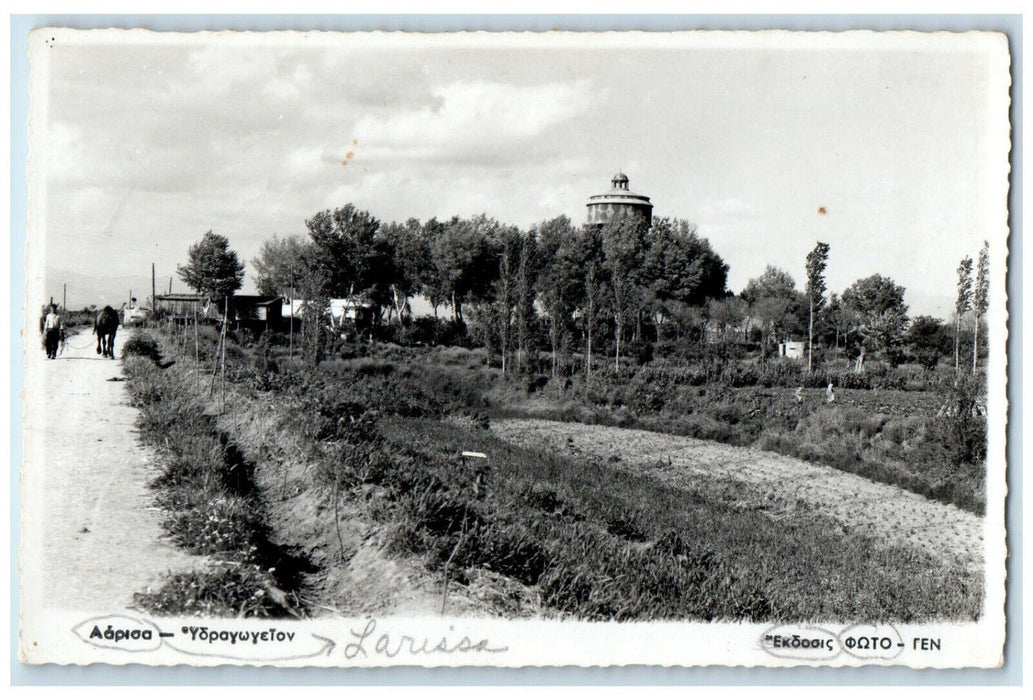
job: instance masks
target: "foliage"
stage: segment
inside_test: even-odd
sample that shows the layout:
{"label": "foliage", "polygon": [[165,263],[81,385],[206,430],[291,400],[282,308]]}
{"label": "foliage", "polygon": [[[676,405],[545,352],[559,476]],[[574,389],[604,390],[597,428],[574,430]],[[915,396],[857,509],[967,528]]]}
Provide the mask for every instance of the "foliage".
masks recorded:
{"label": "foliage", "polygon": [[498,259],[499,251],[496,243],[501,225],[495,220],[482,215],[467,220],[455,217],[443,224],[428,221],[428,228],[437,229],[430,239],[430,246],[434,269],[433,282],[429,296],[451,303],[454,321],[464,322],[463,305],[468,302],[487,299],[498,273]]}
{"label": "foliage", "polygon": [[273,583],[272,578],[267,571],[254,564],[237,564],[229,563],[215,566],[209,569],[171,574],[158,591],[153,593],[138,593],[133,596],[135,604],[152,615],[167,616],[201,616],[225,618],[244,618],[248,617],[277,618],[288,617],[288,612],[267,593]]}
{"label": "foliage", "polygon": [[[264,509],[253,476],[254,467],[216,426],[214,420],[202,410],[195,377],[158,369],[154,364],[134,361],[135,356],[126,356],[132,402],[141,409],[140,433],[158,449],[162,471],[152,484],[157,504],[167,512],[162,525],[174,541],[193,553],[218,556],[222,563],[200,572],[172,575],[158,593],[137,595],[137,602],[144,608],[159,614],[187,614],[284,616],[288,611],[268,597],[273,589],[294,589],[304,563],[284,554],[268,540]],[[157,344],[153,337],[143,337],[140,342],[147,345]]]}
{"label": "foliage", "polygon": [[619,372],[622,346],[629,314],[634,307],[643,307],[644,265],[648,242],[648,225],[638,216],[620,213],[609,220],[602,228],[602,238],[605,268],[608,274],[610,297],[610,306],[614,321],[615,341],[615,367]]}
{"label": "foliage", "polygon": [[567,217],[563,216],[542,222],[532,229],[531,233],[536,239],[539,253],[540,267],[537,279],[537,293],[547,319],[552,364],[551,370],[554,377],[561,362],[560,353],[566,354],[577,332],[574,315],[582,296],[581,266],[577,252],[577,232]]}
{"label": "foliage", "polygon": [[796,291],[794,279],[786,272],[769,265],[761,276],[751,279],[742,292],[742,297],[748,304],[752,316],[759,320],[764,333],[763,344],[763,354],[767,353],[767,347],[773,337],[787,337],[800,333],[804,327],[803,314],[806,305],[800,293]]}
{"label": "foliage", "polygon": [[390,223],[380,229],[380,237],[391,250],[392,258],[391,290],[392,312],[401,321],[411,321],[411,310],[408,306],[408,298],[434,284],[430,242],[426,230],[417,219],[410,218],[405,224]]}
{"label": "foliage", "polygon": [[978,316],[984,315],[988,309],[989,285],[989,243],[985,242],[978,256],[978,261],[976,269],[976,276],[975,287],[973,293],[973,308]]}
{"label": "foliage", "polygon": [[124,356],[138,356],[147,358],[156,363],[160,361],[161,357],[161,353],[157,343],[154,339],[146,337],[132,337],[124,343],[122,352]]}
{"label": "foliage", "polygon": [[693,306],[703,305],[709,300],[723,297],[726,292],[728,265],[715,253],[706,239],[700,237],[695,226],[682,219],[657,218],[649,234],[648,248],[645,258],[646,273],[650,292],[661,305],[672,300]]}
{"label": "foliage", "polygon": [[857,317],[857,330],[870,348],[886,350],[895,346],[899,343],[907,323],[907,308],[903,300],[905,290],[888,278],[876,274],[857,281],[842,294],[843,305]]}
{"label": "foliage", "polygon": [[213,300],[220,300],[232,294],[242,286],[244,275],[244,265],[239,260],[235,252],[230,250],[228,239],[209,230],[198,242],[190,246],[188,253],[188,263],[184,266],[177,266],[177,272],[182,280],[191,288]]}
{"label": "foliage", "polygon": [[811,314],[820,312],[825,303],[824,295],[826,288],[824,276],[830,248],[828,244],[823,242],[818,242],[813,250],[807,255],[806,262],[807,281],[806,292],[811,308]]}
{"label": "foliage", "polygon": [[275,237],[262,243],[258,257],[252,260],[252,265],[255,270],[255,283],[259,294],[271,296],[275,295],[291,299],[304,289],[310,277],[310,268],[312,264],[312,251],[308,244],[298,236],[292,236],[282,239]]}
{"label": "foliage", "polygon": [[987,441],[985,391],[980,378],[965,374],[959,374],[940,385],[938,393],[942,403],[935,422],[935,442],[942,448],[947,461],[953,468],[961,468],[967,465],[979,466],[986,459]]}
{"label": "foliage", "polygon": [[959,318],[972,308],[973,285],[972,278],[973,261],[971,257],[967,256],[960,262],[958,269],[958,279],[957,294],[955,306],[955,315]]}
{"label": "foliage", "polygon": [[319,280],[319,295],[329,298],[342,298],[360,296],[379,307],[389,303],[389,285],[392,271],[390,246],[378,234],[381,222],[367,212],[359,210],[350,203],[343,207],[319,212],[306,221],[313,249],[312,266]]}
{"label": "foliage", "polygon": [[920,316],[913,318],[903,339],[907,349],[907,353],[912,360],[929,369],[935,369],[939,362],[940,358],[949,354],[952,342],[950,336],[941,320],[926,316]]}
{"label": "foliage", "polygon": [[826,287],[824,275],[830,248],[828,244],[823,242],[818,242],[815,247],[808,255],[806,259],[806,269],[807,275],[806,294],[809,306],[808,343],[808,371],[813,368],[813,341],[815,316],[820,313],[825,304],[825,295]]}

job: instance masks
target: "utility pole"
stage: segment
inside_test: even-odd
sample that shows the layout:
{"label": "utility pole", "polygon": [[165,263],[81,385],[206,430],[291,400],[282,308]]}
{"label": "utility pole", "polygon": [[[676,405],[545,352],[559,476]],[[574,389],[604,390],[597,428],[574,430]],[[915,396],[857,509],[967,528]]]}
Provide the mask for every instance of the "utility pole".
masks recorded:
{"label": "utility pole", "polygon": [[289,333],[290,343],[290,359],[293,360],[293,341],[294,319],[294,279],[293,266],[290,269],[290,298],[289,302],[290,306],[290,329]]}
{"label": "utility pole", "polygon": [[67,313],[67,283],[63,283],[63,301],[62,308],[63,312]]}
{"label": "utility pole", "polygon": [[155,263],[152,262],[152,317],[156,313],[157,309],[156,296],[156,290]]}

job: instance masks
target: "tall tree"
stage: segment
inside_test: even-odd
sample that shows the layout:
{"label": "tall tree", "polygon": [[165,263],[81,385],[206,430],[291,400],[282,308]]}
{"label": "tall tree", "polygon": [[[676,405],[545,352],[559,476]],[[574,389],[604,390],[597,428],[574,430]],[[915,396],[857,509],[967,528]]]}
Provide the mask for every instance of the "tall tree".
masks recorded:
{"label": "tall tree", "polygon": [[806,292],[809,305],[808,340],[808,372],[813,371],[813,343],[815,314],[820,312],[825,303],[824,295],[826,290],[825,273],[830,248],[828,244],[819,241],[811,252],[807,255],[806,262],[807,281]]}
{"label": "tall tree", "polygon": [[228,239],[209,230],[198,242],[188,248],[188,261],[186,265],[177,266],[177,273],[186,284],[201,294],[214,301],[220,301],[242,287],[244,276],[244,265],[239,260],[236,253],[230,249]]}
{"label": "tall tree", "polygon": [[975,318],[974,322],[973,347],[973,374],[977,373],[977,364],[979,353],[979,347],[978,343],[980,319],[988,311],[989,281],[989,246],[988,241],[984,241],[984,245],[980,251],[978,258],[973,304]]}
{"label": "tall tree", "polygon": [[309,244],[298,236],[292,236],[282,239],[275,237],[262,243],[258,257],[250,261],[255,271],[255,281],[258,292],[264,295],[278,295],[290,298],[292,288],[300,287],[300,280],[308,276],[308,265],[312,261],[306,250]]}
{"label": "tall tree", "polygon": [[585,361],[586,389],[591,382],[592,372],[593,342],[600,309],[603,305],[606,286],[606,274],[601,230],[593,226],[584,226],[575,239],[575,250],[574,257],[577,262],[577,268],[581,270],[581,287],[578,313],[583,321],[583,335],[586,342]]}
{"label": "tall tree", "polygon": [[864,368],[865,349],[882,350],[887,351],[899,343],[907,323],[907,308],[903,300],[905,289],[886,277],[876,274],[857,281],[842,294],[842,303],[853,315],[857,323],[857,331],[863,339],[862,349],[856,367],[859,372]]}
{"label": "tall tree", "polygon": [[497,250],[498,260],[498,272],[489,303],[495,307],[492,317],[497,321],[502,368],[502,373],[506,374],[509,368],[508,360],[512,350],[514,312],[517,305],[517,292],[522,242],[521,232],[514,227],[500,227],[494,231],[493,247]]}
{"label": "tall tree", "polygon": [[419,289],[427,298],[432,306],[435,319],[438,319],[438,308],[449,304],[452,294],[451,282],[445,277],[445,270],[438,266],[438,254],[435,242],[445,236],[450,222],[442,222],[433,217],[422,225],[422,237],[427,245],[427,259]]}
{"label": "tall tree", "polygon": [[972,296],[972,274],[973,262],[971,257],[967,256],[961,261],[957,271],[958,277],[957,297],[955,307],[955,371],[960,370],[960,330],[962,316],[971,308]]}
{"label": "tall tree", "polygon": [[708,309],[708,316],[715,326],[723,342],[728,342],[730,333],[735,333],[741,330],[749,311],[746,302],[740,297],[730,295],[723,298],[710,300],[707,305]]}
{"label": "tall tree", "polygon": [[540,260],[538,253],[536,237],[528,233],[521,235],[520,247],[518,257],[516,292],[516,307],[515,320],[517,328],[517,370],[522,372],[527,370],[527,354],[532,351],[532,328],[536,320],[535,303],[536,298],[535,289]]}
{"label": "tall tree", "polygon": [[429,240],[425,234],[425,229],[417,219],[411,218],[404,224],[391,223],[381,228],[379,235],[389,248],[391,255],[391,274],[390,285],[392,312],[400,321],[408,321],[411,317],[409,298],[431,283],[432,264]]}
{"label": "tall tree", "polygon": [[378,236],[381,222],[367,212],[359,210],[351,203],[343,207],[318,213],[306,222],[314,249],[316,266],[325,286],[323,291],[329,298],[344,298],[361,297],[374,306],[378,317],[380,310],[390,301],[391,251],[385,240]]}
{"label": "tall tree", "polygon": [[637,303],[642,292],[641,278],[647,246],[648,225],[640,217],[627,215],[622,213],[615,216],[605,224],[601,232],[605,264],[609,278],[611,297],[610,301],[615,325],[614,336],[616,346],[615,357],[615,368],[619,373],[622,344],[630,308]]}
{"label": "tall tree", "polygon": [[711,299],[719,299],[725,296],[728,266],[712,249],[708,240],[699,236],[694,225],[681,219],[656,218],[648,237],[645,258],[645,275],[644,286],[654,311],[659,343],[666,320],[673,316],[672,310],[675,305],[701,306]]}
{"label": "tall tree", "polygon": [[849,345],[850,333],[857,325],[853,317],[852,311],[845,306],[839,296],[834,292],[830,294],[828,302],[821,311],[820,316],[821,325],[832,335],[835,352],[835,360],[838,364],[841,340],[844,345]]}
{"label": "tall tree", "polygon": [[766,362],[767,348],[773,335],[780,334],[787,335],[797,329],[799,313],[802,307],[801,296],[796,290],[794,280],[790,274],[769,264],[763,274],[756,278],[749,280],[741,295],[749,306],[751,315],[760,321],[762,336],[762,362]]}
{"label": "tall tree", "polygon": [[542,222],[533,228],[531,233],[535,237],[539,263],[535,287],[547,321],[552,356],[551,373],[553,377],[558,375],[560,349],[566,347],[570,339],[574,311],[578,308],[584,282],[577,254],[577,232],[566,215]]}
{"label": "tall tree", "polygon": [[453,310],[453,320],[464,324],[463,305],[466,301],[486,299],[498,275],[498,252],[495,245],[496,233],[500,225],[493,219],[481,215],[470,219],[462,219],[455,217],[441,227],[441,231],[431,239],[430,244],[436,279],[435,286],[437,293],[445,295]]}

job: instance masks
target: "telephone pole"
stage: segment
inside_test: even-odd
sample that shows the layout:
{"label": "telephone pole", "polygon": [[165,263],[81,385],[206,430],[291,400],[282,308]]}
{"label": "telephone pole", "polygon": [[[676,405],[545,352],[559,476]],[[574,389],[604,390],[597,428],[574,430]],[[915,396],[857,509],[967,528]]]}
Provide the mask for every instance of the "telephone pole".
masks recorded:
{"label": "telephone pole", "polygon": [[290,328],[289,332],[290,344],[290,352],[289,356],[292,361],[293,359],[293,342],[294,320],[294,276],[293,269],[291,266],[290,273],[290,298],[289,302],[290,306]]}

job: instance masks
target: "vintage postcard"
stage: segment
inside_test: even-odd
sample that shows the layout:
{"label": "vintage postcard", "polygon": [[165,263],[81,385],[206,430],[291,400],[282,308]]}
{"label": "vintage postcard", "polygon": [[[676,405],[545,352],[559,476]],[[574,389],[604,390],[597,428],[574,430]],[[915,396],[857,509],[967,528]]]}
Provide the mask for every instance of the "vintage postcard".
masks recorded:
{"label": "vintage postcard", "polygon": [[81,31],[54,28],[31,33],[31,93],[20,569],[20,656],[26,664],[362,666],[904,666],[918,668],[996,668],[1004,662],[1008,226],[1010,53],[1006,36],[987,32],[371,33]]}

